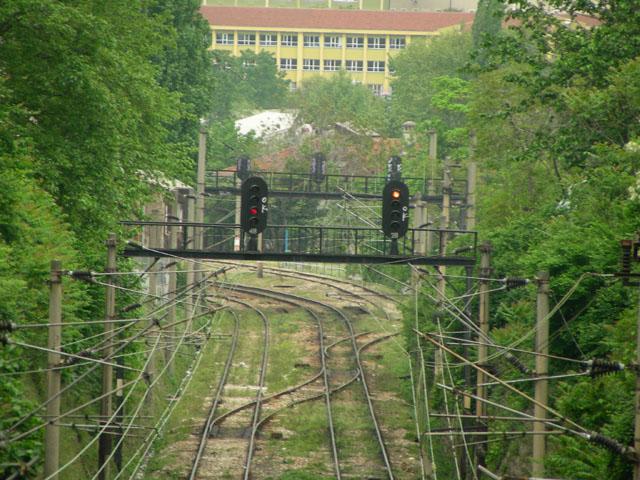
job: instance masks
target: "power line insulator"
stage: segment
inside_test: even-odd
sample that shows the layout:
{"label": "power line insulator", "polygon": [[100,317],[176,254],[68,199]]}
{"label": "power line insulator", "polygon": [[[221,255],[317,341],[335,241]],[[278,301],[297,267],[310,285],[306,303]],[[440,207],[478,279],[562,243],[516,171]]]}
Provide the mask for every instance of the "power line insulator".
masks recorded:
{"label": "power line insulator", "polygon": [[588,436],[589,441],[593,443],[603,447],[612,452],[621,455],[625,455],[629,452],[629,448],[623,445],[616,440],[596,432],[591,432]]}
{"label": "power line insulator", "polygon": [[588,371],[590,376],[594,378],[605,375],[623,371],[625,370],[625,365],[619,362],[602,359],[593,359],[589,361],[589,367]]}
{"label": "power line insulator", "polygon": [[91,283],[92,283],[96,280],[93,277],[93,273],[90,271],[69,271],[68,274],[74,279]]}
{"label": "power line insulator", "polygon": [[510,363],[523,374],[532,374],[531,369],[526,366],[519,358],[512,354],[508,352],[507,353],[505,357],[509,363]]}
{"label": "power line insulator", "polygon": [[507,277],[505,280],[506,289],[511,290],[519,287],[523,287],[529,284],[530,283],[529,279],[523,278],[511,277]]}
{"label": "power line insulator", "polygon": [[8,344],[9,340],[7,335],[12,332],[15,328],[15,324],[6,319],[0,319],[0,345],[4,346]]}

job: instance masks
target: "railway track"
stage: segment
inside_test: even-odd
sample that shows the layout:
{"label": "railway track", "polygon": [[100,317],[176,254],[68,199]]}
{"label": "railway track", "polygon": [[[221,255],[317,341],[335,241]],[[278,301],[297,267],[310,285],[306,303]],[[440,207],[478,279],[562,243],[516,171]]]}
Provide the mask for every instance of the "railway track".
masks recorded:
{"label": "railway track", "polygon": [[[281,295],[260,290],[252,291],[263,297],[269,298],[298,307],[302,307],[314,321],[317,327],[318,335],[320,366],[320,372],[301,384],[295,386],[269,398],[279,398],[289,394],[293,394],[322,377],[323,383],[323,394],[327,415],[334,474],[338,480],[342,478],[338,457],[335,431],[331,406],[331,389],[328,376],[328,369],[326,363],[327,352],[324,343],[324,331],[322,322],[319,316],[311,309],[294,301],[286,299]],[[307,397],[302,399],[295,399],[284,407],[268,414],[258,423],[258,429],[268,422],[277,413],[290,406],[308,401]],[[242,291],[240,288],[236,291]]]}
{"label": "railway track", "polygon": [[228,377],[229,371],[231,367],[233,358],[237,349],[239,325],[239,317],[235,311],[229,310],[234,318],[234,329],[232,335],[232,341],[218,385],[204,426],[202,431],[195,458],[194,459],[189,477],[189,480],[196,480],[202,457],[204,453],[208,438],[212,429],[214,420]]}
{"label": "railway track", "polygon": [[[260,361],[258,383],[256,390],[256,398],[250,404],[253,408],[248,429],[248,440],[243,467],[243,479],[248,480],[250,473],[250,467],[255,445],[255,439],[260,416],[260,412],[262,404],[266,373],[268,362],[269,336],[269,324],[267,316],[259,309],[247,302],[234,298],[228,298],[228,301],[241,305],[257,314],[262,324],[262,353]],[[201,465],[213,428],[228,416],[224,415],[215,417],[222,398],[237,347],[239,324],[238,314],[232,311],[234,316],[235,323],[231,347],[226,359],[224,368],[211,403],[205,424],[201,431],[197,450],[193,460],[189,476],[190,480],[197,479]]]}
{"label": "railway track", "polygon": [[[243,466],[243,479],[248,480],[251,476],[251,468],[258,431],[278,414],[293,406],[323,398],[326,409],[334,477],[341,480],[342,476],[331,404],[331,396],[345,389],[361,378],[365,399],[381,454],[387,478],[394,479],[390,459],[375,412],[369,386],[365,377],[360,354],[367,348],[396,334],[390,334],[378,337],[358,347],[357,339],[372,333],[370,332],[355,333],[350,320],[342,311],[327,303],[284,292],[274,292],[256,287],[250,287],[218,282],[218,286],[222,286],[231,293],[225,297],[230,301],[251,309],[261,316],[267,332],[268,326],[266,315],[250,303],[238,298],[238,294],[258,295],[301,308],[313,319],[317,326],[320,364],[320,371],[302,383],[273,394],[264,396],[264,374],[266,370],[266,356],[268,341],[266,337],[257,398],[216,417],[237,345],[238,316],[233,312],[235,322],[232,344],[213,398],[205,424],[202,430],[197,452],[192,467],[190,480],[197,478],[198,468],[213,429],[229,418],[249,408],[253,408],[250,431],[250,435]],[[346,283],[366,293],[372,293],[387,300],[397,303],[395,299],[369,288],[353,283],[304,272],[292,272],[284,269],[267,267],[264,270],[275,275],[304,279],[329,287],[356,299],[369,303],[382,312],[389,319],[389,313],[377,303],[349,288],[342,286]],[[350,342],[357,370],[355,375],[338,385],[331,385],[327,360],[330,350],[344,342]],[[328,345],[324,343],[325,336],[321,318],[309,305],[331,311],[333,315],[342,321],[348,330],[348,336],[339,339]],[[321,378],[323,383],[323,393],[305,396],[296,393]],[[284,406],[274,409],[261,417],[264,405],[286,396],[292,397]],[[218,262],[228,265],[237,265],[232,262]],[[241,265],[254,269],[254,266]]]}
{"label": "railway track", "polygon": [[[349,334],[345,340],[350,341],[357,372],[354,379],[346,383],[350,384],[359,377],[362,385],[365,399],[382,460],[386,476],[391,480],[395,478],[388,452],[376,414],[373,404],[373,401],[360,356],[361,351],[357,343],[357,337],[350,319],[339,309],[330,304],[316,300],[289,293],[279,292],[272,292],[256,287],[249,287],[223,282],[217,282],[217,285],[235,292],[241,292],[248,293],[253,295],[257,294],[274,298],[280,298],[296,303],[301,306],[308,304],[330,311],[345,324]],[[340,468],[338,464],[337,471]],[[335,438],[331,441],[335,442]],[[338,477],[341,478],[340,473]]]}
{"label": "railway track", "polygon": [[[355,298],[368,303],[383,314],[387,321],[391,321],[388,311],[375,302],[367,296],[356,293],[353,289],[359,289],[366,293],[386,300],[395,304],[401,303],[398,299],[372,288],[344,279],[337,279],[327,276],[306,272],[300,272],[282,268],[264,266],[263,271],[286,277],[309,280],[322,285],[328,286],[351,297]],[[252,270],[257,270],[258,266],[244,263],[220,260],[216,260],[215,263],[236,268],[244,268]],[[349,285],[352,289],[344,288],[343,284]]]}

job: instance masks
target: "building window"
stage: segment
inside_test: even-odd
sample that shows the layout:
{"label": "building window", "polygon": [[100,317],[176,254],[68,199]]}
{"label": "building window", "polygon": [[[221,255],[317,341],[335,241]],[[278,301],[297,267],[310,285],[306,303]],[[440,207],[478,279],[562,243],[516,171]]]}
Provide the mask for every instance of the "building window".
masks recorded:
{"label": "building window", "polygon": [[381,84],[372,84],[368,85],[374,95],[378,96],[382,95],[383,91],[383,85]]}
{"label": "building window", "polygon": [[297,46],[298,44],[298,36],[295,34],[285,34],[281,36],[281,45],[284,46]]}
{"label": "building window", "polygon": [[277,38],[276,34],[272,33],[268,33],[266,34],[260,34],[260,45],[263,46],[276,46],[276,42]]}
{"label": "building window", "polygon": [[384,49],[385,47],[385,37],[370,37],[372,36],[368,37],[368,48],[371,49]]}
{"label": "building window", "polygon": [[292,80],[289,84],[289,90],[292,91],[296,91],[297,89],[297,83],[293,81]]}
{"label": "building window", "polygon": [[318,35],[304,35],[304,47],[319,47],[320,45],[320,36]]}
{"label": "building window", "polygon": [[319,71],[320,69],[320,60],[316,59],[304,59],[303,62],[303,70],[314,71]]}
{"label": "building window", "polygon": [[221,45],[233,45],[234,41],[234,33],[232,32],[217,32],[216,35],[216,44]]}
{"label": "building window", "polygon": [[367,71],[370,72],[384,72],[385,68],[385,62],[383,61],[368,61],[367,64]]}
{"label": "building window", "polygon": [[342,43],[341,40],[341,36],[337,35],[325,35],[324,40],[324,46],[328,48],[341,48]]}
{"label": "building window", "polygon": [[256,61],[254,60],[243,60],[242,62],[242,66],[246,68],[249,67],[255,67],[256,65]]}
{"label": "building window", "polygon": [[363,48],[364,46],[364,38],[362,37],[347,37],[347,48]]}
{"label": "building window", "polygon": [[405,37],[390,37],[389,43],[390,49],[402,49],[406,47],[406,41]]}
{"label": "building window", "polygon": [[327,71],[337,71],[341,69],[341,60],[324,60],[324,70]]}
{"label": "building window", "polygon": [[281,58],[280,61],[280,69],[283,70],[296,70],[297,68],[297,59],[291,58]]}
{"label": "building window", "polygon": [[362,72],[363,70],[363,61],[359,60],[347,60],[346,63],[346,70],[352,72]]}
{"label": "building window", "polygon": [[255,45],[256,43],[256,37],[255,33],[239,33],[238,36],[238,45]]}

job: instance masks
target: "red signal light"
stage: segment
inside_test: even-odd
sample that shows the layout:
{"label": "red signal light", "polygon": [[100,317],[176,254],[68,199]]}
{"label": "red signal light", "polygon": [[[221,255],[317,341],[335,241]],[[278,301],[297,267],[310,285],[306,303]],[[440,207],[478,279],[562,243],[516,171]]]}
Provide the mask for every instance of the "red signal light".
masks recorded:
{"label": "red signal light", "polygon": [[250,216],[251,215],[257,215],[258,213],[258,209],[255,207],[253,207],[249,209]]}

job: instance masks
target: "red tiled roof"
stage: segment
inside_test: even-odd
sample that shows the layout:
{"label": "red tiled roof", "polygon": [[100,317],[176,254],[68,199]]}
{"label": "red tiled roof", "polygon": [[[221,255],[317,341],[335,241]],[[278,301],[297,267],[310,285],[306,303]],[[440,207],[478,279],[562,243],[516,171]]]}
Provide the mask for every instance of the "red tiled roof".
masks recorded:
{"label": "red tiled roof", "polygon": [[200,11],[210,25],[224,26],[264,28],[327,29],[360,31],[367,30],[391,31],[389,30],[407,31],[430,32],[462,24],[467,25],[473,23],[474,13],[448,12],[417,12],[316,9],[268,8],[203,6]]}

